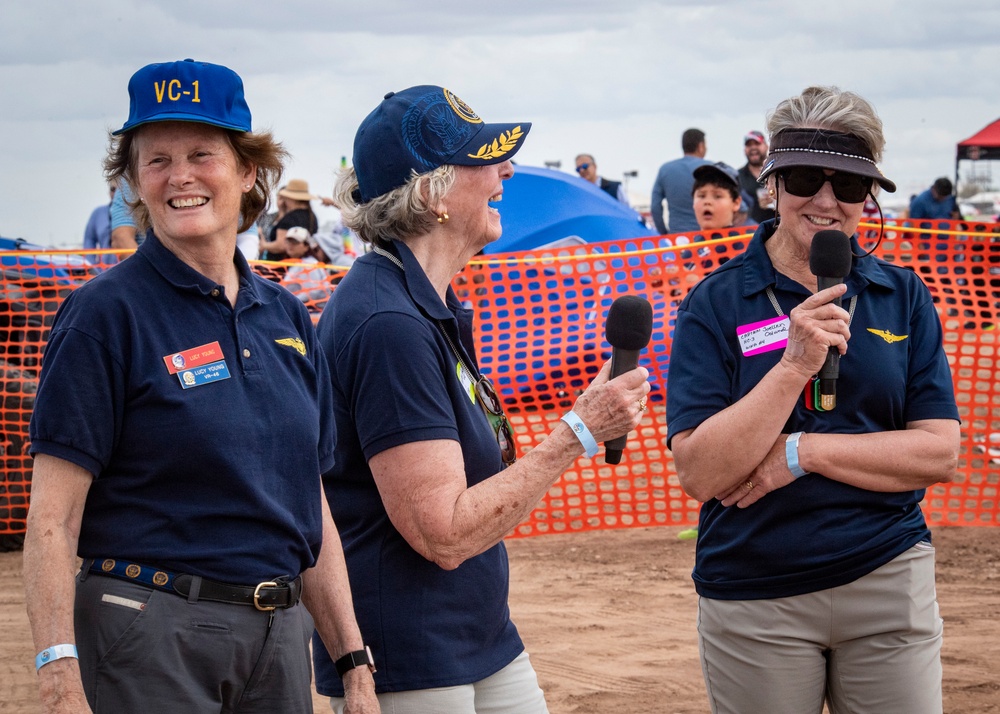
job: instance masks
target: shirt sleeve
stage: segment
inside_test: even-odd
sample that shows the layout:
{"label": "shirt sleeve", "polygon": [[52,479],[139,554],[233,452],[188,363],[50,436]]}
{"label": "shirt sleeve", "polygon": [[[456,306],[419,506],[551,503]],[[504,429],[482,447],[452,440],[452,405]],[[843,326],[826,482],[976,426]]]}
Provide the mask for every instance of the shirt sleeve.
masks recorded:
{"label": "shirt sleeve", "polygon": [[125,387],[124,371],[97,339],[74,328],[54,330],[47,345],[30,425],[31,455],[42,453],[64,459],[85,469],[96,477],[107,467],[121,431],[123,415],[122,406]]}
{"label": "shirt sleeve", "polygon": [[135,227],[136,225],[126,201],[131,197],[130,191],[124,181],[115,193],[111,206],[111,230],[113,231],[120,227]]}
{"label": "shirt sleeve", "polygon": [[310,319],[306,312],[306,325],[302,332],[309,341],[309,350],[312,355],[317,378],[317,397],[320,419],[320,427],[318,451],[318,456],[320,467],[320,473],[324,473],[333,468],[335,461],[336,433],[336,425],[333,402],[333,390],[328,363]]}
{"label": "shirt sleeve", "polygon": [[384,311],[369,318],[352,337],[345,350],[345,355],[337,360],[338,382],[345,391],[361,447],[367,459],[394,446],[420,441],[459,438],[457,422],[446,380],[447,356],[441,353],[433,326],[411,315]]}
{"label": "shirt sleeve", "polygon": [[673,437],[678,433],[695,427],[732,404],[732,384],[735,362],[719,330],[701,317],[683,306],[678,313],[672,341],[667,383],[668,448]]}
{"label": "shirt sleeve", "polygon": [[95,249],[99,247],[98,242],[97,229],[96,225],[97,221],[96,210],[88,220],[85,230],[83,245],[84,249]]}
{"label": "shirt sleeve", "polygon": [[651,216],[658,232],[661,235],[666,233],[666,225],[663,219],[663,208],[662,203],[665,196],[663,188],[661,184],[660,176],[657,176],[653,187],[651,201]]}
{"label": "shirt sleeve", "polygon": [[943,331],[939,317],[926,287],[921,284],[918,288],[921,299],[910,319],[910,353],[904,417],[906,422],[928,419],[951,419],[960,420],[955,399],[953,377],[943,346]]}

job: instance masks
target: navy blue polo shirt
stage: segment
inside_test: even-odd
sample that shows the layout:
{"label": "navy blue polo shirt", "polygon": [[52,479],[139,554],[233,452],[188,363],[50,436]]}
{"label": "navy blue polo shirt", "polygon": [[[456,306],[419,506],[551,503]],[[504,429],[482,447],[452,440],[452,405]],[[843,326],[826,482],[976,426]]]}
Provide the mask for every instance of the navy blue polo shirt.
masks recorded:
{"label": "navy blue polo shirt", "polygon": [[[701,510],[694,577],[697,592],[705,597],[729,600],[786,597],[844,585],[876,569],[930,534],[919,506],[924,489],[891,494],[866,490],[809,473],[745,509],[723,507],[716,498],[704,503]],[[852,297],[857,296],[848,351],[841,359],[835,411],[808,411],[802,396],[782,429],[787,433],[866,433],[905,429],[907,422],[928,419],[958,419],[951,374],[942,345],[942,328],[927,288],[913,271],[870,257],[854,259],[843,303],[846,310]],[[737,338],[737,327],[778,317],[765,291],[770,285],[785,315],[810,295],[806,288],[774,270],[763,243],[774,233],[773,221],[762,223],[745,252],[714,271],[693,288],[679,309],[672,345],[667,394],[668,439],[699,424],[745,396],[781,358],[782,349],[744,356]],[[862,254],[856,240],[851,240],[855,255]]]}
{"label": "navy blue polo shirt", "polygon": [[87,498],[79,541],[80,557],[129,560],[236,584],[252,584],[279,576],[294,576],[314,564],[321,542],[320,473],[332,466],[335,436],[328,369],[306,309],[296,297],[279,286],[254,275],[238,250],[235,259],[241,279],[235,308],[230,307],[222,288],[181,261],[151,234],[132,257],[74,291],[59,309],[47,347],[30,430],[32,454],[45,453],[79,465],[95,476]]}
{"label": "navy blue polo shirt", "polygon": [[[503,465],[495,434],[479,405],[473,402],[458,376],[458,362],[437,322],[444,327],[467,367],[479,377],[472,340],[472,317],[449,288],[445,306],[407,246],[397,241],[391,247],[406,271],[384,256],[370,252],[357,260],[336,291],[316,327],[331,369],[338,436],[338,461],[324,477],[324,485],[344,547],[358,624],[377,661],[376,691],[400,691],[469,684],[498,672],[524,649],[508,613],[508,559],[502,542],[448,572],[414,551],[390,522],[367,462],[371,457],[387,449],[411,442],[446,439],[460,441],[467,482],[470,487],[502,471]],[[313,640],[317,690],[327,696],[342,696],[342,684],[319,638]]]}

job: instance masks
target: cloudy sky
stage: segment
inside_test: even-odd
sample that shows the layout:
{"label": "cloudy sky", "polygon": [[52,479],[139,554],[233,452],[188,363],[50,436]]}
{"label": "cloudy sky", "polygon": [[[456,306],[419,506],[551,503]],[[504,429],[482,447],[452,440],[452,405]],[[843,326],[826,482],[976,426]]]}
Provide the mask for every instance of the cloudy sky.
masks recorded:
{"label": "cloudy sky", "polygon": [[659,164],[680,155],[680,133],[693,125],[707,132],[709,158],[742,166],[742,135],[751,128],[763,129],[767,110],[810,84],[832,84],[859,92],[874,103],[884,122],[888,141],[883,169],[906,196],[925,188],[939,175],[953,175],[955,144],[1000,116],[1000,4],[978,0],[647,0],[510,0],[486,3],[473,0],[293,0],[277,3],[248,0],[94,0],[80,5],[58,0],[0,1],[0,235],[67,247],[80,244],[88,215],[107,195],[100,171],[109,129],[121,127],[128,112],[127,82],[133,72],[144,64],[192,57],[233,67],[243,78],[255,128],[270,128],[294,155],[285,177],[306,178],[315,192],[329,193],[341,155],[350,157],[355,129],[386,92],[417,84],[438,84],[451,89],[487,121],[532,121],[533,129],[517,159],[528,166],[557,160],[569,171],[578,152],[593,153],[603,175],[619,180],[625,171],[639,171],[629,190],[646,201]]}

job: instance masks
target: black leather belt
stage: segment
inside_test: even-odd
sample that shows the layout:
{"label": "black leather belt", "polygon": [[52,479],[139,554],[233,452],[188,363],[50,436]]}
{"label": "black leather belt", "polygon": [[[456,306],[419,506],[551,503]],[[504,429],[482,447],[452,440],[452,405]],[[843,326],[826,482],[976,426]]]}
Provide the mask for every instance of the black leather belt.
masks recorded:
{"label": "black leather belt", "polygon": [[237,585],[219,582],[192,575],[167,571],[151,566],[110,559],[93,560],[87,570],[92,574],[114,577],[171,593],[190,599],[252,606],[261,611],[290,608],[299,603],[302,587],[300,576],[293,579],[281,578],[252,585]]}

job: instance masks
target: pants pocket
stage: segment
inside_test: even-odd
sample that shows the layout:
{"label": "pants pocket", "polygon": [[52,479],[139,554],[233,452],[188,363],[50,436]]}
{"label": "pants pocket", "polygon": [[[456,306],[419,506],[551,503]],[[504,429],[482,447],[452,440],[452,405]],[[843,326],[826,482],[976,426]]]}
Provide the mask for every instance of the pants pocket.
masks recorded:
{"label": "pants pocket", "polygon": [[90,576],[78,583],[75,610],[75,628],[79,646],[83,645],[95,667],[104,662],[140,626],[148,611],[155,606],[155,596],[165,596],[146,587],[113,578]]}

